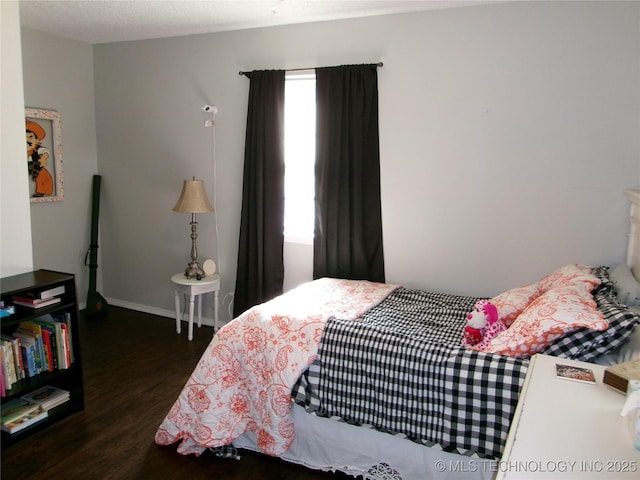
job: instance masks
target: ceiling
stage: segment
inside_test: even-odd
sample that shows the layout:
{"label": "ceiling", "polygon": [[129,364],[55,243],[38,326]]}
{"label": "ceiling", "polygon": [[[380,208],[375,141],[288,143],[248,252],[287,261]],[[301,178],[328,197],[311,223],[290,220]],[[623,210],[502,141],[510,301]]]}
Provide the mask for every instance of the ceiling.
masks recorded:
{"label": "ceiling", "polygon": [[42,31],[92,44],[168,37],[331,20],[378,15],[460,7],[497,2],[502,0],[264,0],[20,0],[20,11],[21,25]]}

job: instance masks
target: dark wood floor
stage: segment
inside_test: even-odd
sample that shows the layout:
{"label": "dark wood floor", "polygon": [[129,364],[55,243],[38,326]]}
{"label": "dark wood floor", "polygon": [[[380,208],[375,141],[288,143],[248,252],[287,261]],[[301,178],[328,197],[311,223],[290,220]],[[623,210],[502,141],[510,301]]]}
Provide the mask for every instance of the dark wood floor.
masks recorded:
{"label": "dark wood floor", "polygon": [[211,339],[211,327],[194,328],[193,342],[187,340],[185,326],[180,336],[175,331],[175,320],[111,306],[106,314],[85,318],[81,314],[80,333],[85,384],[85,410],[61,421],[2,451],[1,470],[3,480],[45,478],[52,479],[193,479],[318,480],[351,478],[344,475],[313,471],[263,455],[241,450],[241,460],[218,459],[207,451],[199,457],[178,455],[175,446],[159,447],[154,442],[155,432],[180,392],[189,375]]}

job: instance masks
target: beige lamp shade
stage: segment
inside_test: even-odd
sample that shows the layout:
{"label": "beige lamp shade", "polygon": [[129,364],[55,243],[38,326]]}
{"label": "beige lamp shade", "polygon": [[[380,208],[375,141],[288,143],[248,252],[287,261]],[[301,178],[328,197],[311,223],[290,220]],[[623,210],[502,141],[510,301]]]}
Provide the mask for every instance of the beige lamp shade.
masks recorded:
{"label": "beige lamp shade", "polygon": [[207,197],[203,180],[185,180],[183,186],[182,192],[178,201],[172,211],[183,213],[204,213],[213,212],[214,210]]}

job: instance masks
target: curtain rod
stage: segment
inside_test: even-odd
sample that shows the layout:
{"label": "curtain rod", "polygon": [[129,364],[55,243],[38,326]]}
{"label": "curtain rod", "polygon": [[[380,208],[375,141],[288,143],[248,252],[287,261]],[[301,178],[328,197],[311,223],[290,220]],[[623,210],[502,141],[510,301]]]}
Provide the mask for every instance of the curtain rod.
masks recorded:
{"label": "curtain rod", "polygon": [[[315,70],[315,68],[322,68],[320,67],[313,67],[309,68],[297,68],[284,70],[287,72],[291,72],[309,70]],[[375,64],[379,68],[383,67],[383,62],[379,62]],[[243,71],[239,71],[239,75],[245,75],[250,72]]]}

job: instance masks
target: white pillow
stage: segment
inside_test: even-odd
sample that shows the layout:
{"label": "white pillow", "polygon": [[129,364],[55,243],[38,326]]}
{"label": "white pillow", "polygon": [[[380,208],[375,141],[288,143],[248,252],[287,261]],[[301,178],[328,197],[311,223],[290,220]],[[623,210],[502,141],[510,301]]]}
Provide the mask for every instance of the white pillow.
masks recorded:
{"label": "white pillow", "polygon": [[600,356],[593,360],[592,362],[600,365],[609,366],[634,360],[640,359],[640,327],[636,327],[631,335],[630,334],[629,340],[620,347],[612,352]]}
{"label": "white pillow", "polygon": [[625,264],[621,264],[617,266],[610,272],[609,277],[613,284],[613,288],[617,298],[620,303],[629,306],[640,306],[640,284],[635,278],[629,267]]}

